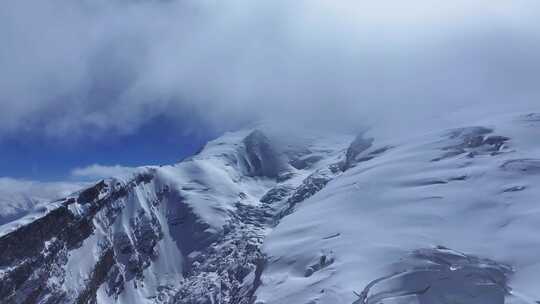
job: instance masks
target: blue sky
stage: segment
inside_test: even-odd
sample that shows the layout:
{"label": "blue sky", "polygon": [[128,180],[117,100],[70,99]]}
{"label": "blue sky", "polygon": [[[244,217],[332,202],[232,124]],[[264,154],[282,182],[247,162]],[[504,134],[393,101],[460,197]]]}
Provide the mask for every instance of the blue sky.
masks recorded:
{"label": "blue sky", "polygon": [[34,134],[30,134],[13,136],[0,140],[0,160],[1,176],[20,179],[46,181],[79,179],[80,177],[72,176],[72,171],[76,168],[82,168],[96,164],[107,166],[119,165],[124,166],[134,166],[158,164],[170,164],[175,163],[197,151],[206,141],[216,135],[202,129],[186,132],[188,127],[164,117],[158,117],[145,124],[131,134],[125,135],[114,134],[109,136],[105,135],[95,138],[79,138],[72,140],[39,136]]}

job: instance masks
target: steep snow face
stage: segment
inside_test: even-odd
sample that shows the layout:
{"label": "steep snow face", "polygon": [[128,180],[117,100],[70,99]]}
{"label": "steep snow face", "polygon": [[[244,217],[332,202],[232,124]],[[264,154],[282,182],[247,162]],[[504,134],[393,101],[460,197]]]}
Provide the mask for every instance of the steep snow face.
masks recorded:
{"label": "steep snow face", "polygon": [[[275,142],[260,131],[242,131],[227,134],[216,140],[209,142],[199,154],[173,166],[139,168],[132,175],[103,181],[91,187],[50,204],[42,212],[29,215],[12,223],[0,233],[0,243],[3,253],[0,259],[0,301],[8,303],[34,302],[51,303],[169,303],[249,303],[258,284],[264,260],[259,249],[265,236],[289,204],[285,202],[271,204],[260,200],[272,190],[279,188],[294,190],[303,185],[303,181],[320,168],[328,167],[328,162],[339,160],[350,139],[346,137],[324,140],[311,138],[299,144],[284,144]],[[312,158],[299,170],[290,164],[302,158]]]}
{"label": "steep snow face", "polygon": [[346,171],[330,180],[322,190],[296,205],[295,210],[285,217],[266,239],[263,249],[268,258],[257,293],[258,303],[420,303],[424,304],[449,303],[535,303],[540,300],[540,243],[537,232],[540,227],[540,214],[538,204],[540,186],[540,120],[533,114],[491,119],[448,131],[433,132],[408,138],[381,138],[367,132],[375,141],[355,140],[348,153]]}

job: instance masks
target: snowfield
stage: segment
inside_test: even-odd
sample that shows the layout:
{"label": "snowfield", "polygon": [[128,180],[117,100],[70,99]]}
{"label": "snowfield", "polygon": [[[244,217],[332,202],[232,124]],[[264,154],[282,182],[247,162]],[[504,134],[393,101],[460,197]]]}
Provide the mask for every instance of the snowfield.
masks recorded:
{"label": "snowfield", "polygon": [[[379,144],[375,138],[374,148],[380,145],[393,145],[386,152],[375,158],[361,162],[332,181],[321,191],[301,203],[291,215],[285,217],[265,241],[263,251],[269,258],[257,295],[260,303],[397,303],[534,303],[540,299],[540,241],[537,233],[540,228],[540,146],[538,140],[540,133],[540,120],[537,115],[507,117],[497,120],[481,121],[471,126],[406,138],[395,138]],[[463,277],[459,279],[452,277],[453,272]],[[417,251],[424,251],[422,258]]]}
{"label": "snowfield", "polygon": [[29,215],[2,227],[0,235],[0,302],[5,303],[168,303],[200,304],[221,303],[250,304],[418,303],[422,304],[455,303],[470,304],[535,303],[540,300],[540,241],[536,233],[540,227],[540,143],[540,114],[514,114],[450,128],[402,136],[371,129],[355,136],[311,131],[284,132],[270,126],[230,133],[208,143],[200,153],[176,165],[139,168],[129,175],[109,179],[48,205],[47,209],[38,215]]}

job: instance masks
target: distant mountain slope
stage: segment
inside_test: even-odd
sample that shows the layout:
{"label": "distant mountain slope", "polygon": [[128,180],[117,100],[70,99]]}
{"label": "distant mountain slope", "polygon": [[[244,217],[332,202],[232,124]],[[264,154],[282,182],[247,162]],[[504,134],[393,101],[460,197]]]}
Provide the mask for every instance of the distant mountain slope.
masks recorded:
{"label": "distant mountain slope", "polygon": [[32,211],[39,203],[46,203],[52,200],[63,197],[86,186],[82,183],[48,182],[50,183],[37,182],[7,178],[0,178],[0,226],[14,220],[18,219]]}

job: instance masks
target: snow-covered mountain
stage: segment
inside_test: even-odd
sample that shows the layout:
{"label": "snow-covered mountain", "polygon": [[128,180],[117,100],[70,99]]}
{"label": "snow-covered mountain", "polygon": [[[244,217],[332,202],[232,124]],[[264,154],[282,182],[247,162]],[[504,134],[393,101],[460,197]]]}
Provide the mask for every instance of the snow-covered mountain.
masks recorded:
{"label": "snow-covered mountain", "polygon": [[468,303],[535,303],[540,300],[540,242],[537,236],[539,226],[540,172],[540,114],[526,114],[500,117],[443,130],[432,130],[408,136],[379,133],[374,129],[353,136],[316,132],[280,132],[268,127],[229,133],[207,144],[200,153],[178,164],[158,167],[141,167],[129,176],[104,180],[0,228],[0,303],[245,303],[269,304],[292,303],[306,304],[325,303]]}

